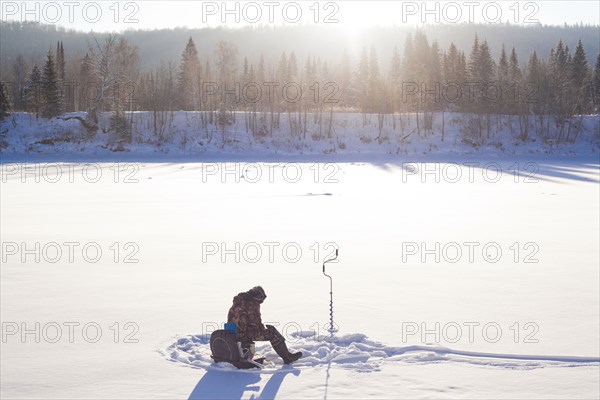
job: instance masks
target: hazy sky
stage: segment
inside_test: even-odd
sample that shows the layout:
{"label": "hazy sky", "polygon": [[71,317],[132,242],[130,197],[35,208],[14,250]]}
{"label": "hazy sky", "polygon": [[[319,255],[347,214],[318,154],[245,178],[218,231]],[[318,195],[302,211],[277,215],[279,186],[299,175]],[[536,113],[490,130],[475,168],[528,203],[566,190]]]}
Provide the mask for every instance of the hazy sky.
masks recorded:
{"label": "hazy sky", "polygon": [[202,1],[191,0],[185,1],[150,0],[140,1],[3,1],[0,8],[2,20],[38,21],[58,24],[68,28],[86,31],[121,31],[125,29],[149,29],[183,27],[200,27],[302,24],[334,24],[349,30],[349,34],[359,32],[361,27],[372,25],[409,25],[470,22],[483,23],[504,23],[561,25],[579,23],[600,25],[600,2],[596,0],[584,1],[518,1],[514,0],[484,1],[321,1]]}

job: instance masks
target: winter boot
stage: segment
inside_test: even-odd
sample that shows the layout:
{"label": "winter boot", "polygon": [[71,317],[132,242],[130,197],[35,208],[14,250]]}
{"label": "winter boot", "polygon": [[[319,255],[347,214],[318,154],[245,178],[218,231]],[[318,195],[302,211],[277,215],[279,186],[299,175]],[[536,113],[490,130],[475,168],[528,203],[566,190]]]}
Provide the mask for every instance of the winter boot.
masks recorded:
{"label": "winter boot", "polygon": [[282,340],[277,342],[273,341],[271,342],[273,347],[276,352],[283,360],[285,364],[290,364],[302,357],[302,352],[290,353],[286,345],[285,341]]}
{"label": "winter boot", "polygon": [[270,341],[272,346],[276,352],[283,360],[285,364],[290,364],[297,360],[302,356],[302,352],[290,353],[285,343],[285,339],[279,332],[276,328],[271,325],[266,326],[269,330],[271,335],[271,339]]}

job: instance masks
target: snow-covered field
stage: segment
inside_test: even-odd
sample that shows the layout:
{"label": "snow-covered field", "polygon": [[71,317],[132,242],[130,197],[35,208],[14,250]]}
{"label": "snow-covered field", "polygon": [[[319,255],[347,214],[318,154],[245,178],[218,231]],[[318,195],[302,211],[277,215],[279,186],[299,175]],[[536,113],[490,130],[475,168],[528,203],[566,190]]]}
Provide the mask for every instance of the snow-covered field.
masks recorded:
{"label": "snow-covered field", "polygon": [[[357,157],[279,156],[249,158],[214,155],[205,163],[125,155],[69,157],[3,154],[0,197],[2,248],[1,285],[1,394],[0,398],[257,398],[600,398],[599,238],[600,164],[596,153],[574,157],[542,155],[366,156]],[[283,366],[268,345],[257,349],[270,360],[263,372],[241,372],[210,363],[206,335],[224,321],[233,296],[260,283],[269,295],[262,307],[264,322],[277,324],[287,336],[291,349],[301,349],[306,356],[293,366]],[[334,316],[340,332],[331,340],[324,329],[329,317],[329,284],[320,263],[337,247],[340,261],[327,267],[334,280]]]}
{"label": "snow-covered field", "polygon": [[110,113],[101,114],[97,132],[90,134],[76,118],[86,118],[86,113],[69,113],[64,117],[48,120],[29,113],[15,113],[0,123],[0,152],[6,155],[22,155],[37,154],[54,155],[63,160],[65,155],[80,156],[86,162],[90,156],[111,157],[115,150],[139,157],[170,156],[179,162],[184,155],[196,161],[214,157],[223,161],[223,154],[236,155],[261,161],[268,160],[270,156],[319,155],[330,161],[333,156],[353,155],[364,161],[364,156],[393,155],[416,157],[426,155],[454,155],[473,154],[491,156],[546,155],[597,156],[600,152],[600,120],[597,115],[576,116],[559,125],[554,117],[494,115],[484,116],[456,113],[435,113],[432,117],[432,128],[424,129],[423,115],[411,113],[406,114],[384,115],[380,125],[379,115],[341,112],[303,115],[281,113],[278,126],[271,129],[271,119],[277,117],[267,113],[258,113],[256,126],[262,130],[253,136],[247,123],[249,113],[238,112],[231,124],[224,127],[202,123],[208,119],[205,113],[180,111],[160,113],[165,123],[155,130],[154,115],[149,112],[137,112],[126,115],[132,124],[129,143],[117,143],[110,127]]}

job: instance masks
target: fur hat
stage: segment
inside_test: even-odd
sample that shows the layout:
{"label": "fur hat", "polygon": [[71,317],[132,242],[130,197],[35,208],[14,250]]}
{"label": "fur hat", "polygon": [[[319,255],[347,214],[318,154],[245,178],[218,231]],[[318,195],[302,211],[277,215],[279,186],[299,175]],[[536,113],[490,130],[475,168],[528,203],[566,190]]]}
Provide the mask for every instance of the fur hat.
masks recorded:
{"label": "fur hat", "polygon": [[248,294],[255,298],[259,303],[261,303],[265,300],[267,296],[264,290],[261,286],[256,286],[254,287],[248,291]]}

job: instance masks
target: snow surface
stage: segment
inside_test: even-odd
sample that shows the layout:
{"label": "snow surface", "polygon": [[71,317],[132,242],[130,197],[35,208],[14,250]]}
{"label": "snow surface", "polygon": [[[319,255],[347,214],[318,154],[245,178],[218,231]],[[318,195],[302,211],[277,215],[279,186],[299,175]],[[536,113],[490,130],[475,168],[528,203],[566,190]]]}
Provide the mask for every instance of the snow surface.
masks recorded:
{"label": "snow surface", "polygon": [[[77,249],[73,263],[65,255],[55,263],[5,253],[1,264],[0,301],[2,325],[0,398],[199,398],[541,398],[600,398],[600,205],[600,161],[597,154],[575,144],[576,156],[548,155],[538,142],[536,154],[459,151],[442,154],[370,154],[300,155],[266,152],[227,154],[214,149],[203,158],[139,151],[127,153],[86,152],[3,152],[0,223],[2,241],[27,245],[71,242],[98,243],[104,253],[98,263],[87,262]],[[290,348],[307,354],[294,365],[284,367],[267,344],[257,344],[257,352],[269,360],[263,371],[233,371],[230,366],[210,364],[207,335],[224,321],[233,296],[260,283],[269,295],[262,308],[264,322],[276,324],[286,334]],[[402,243],[426,243],[430,248],[435,244],[479,242],[474,261],[406,257]],[[263,253],[259,262],[205,254],[207,242],[234,248],[236,244],[260,243]],[[339,262],[326,266],[334,281],[334,317],[340,330],[333,341],[324,336],[329,316],[329,281],[323,276],[321,262],[331,251],[331,243],[340,249]],[[37,344],[34,334],[7,334],[11,322],[32,330],[36,322],[46,328]],[[504,251],[499,261],[492,263],[483,258],[481,245],[494,242]],[[407,326],[432,329],[436,322],[448,329],[441,335],[407,335]],[[103,332],[96,344],[85,340],[81,327],[93,321]],[[55,184],[35,175],[52,174],[49,165],[74,173],[71,181],[65,173]],[[286,260],[280,249],[291,242],[303,252],[297,263]],[[95,184],[82,178],[87,163],[94,163],[103,172]],[[503,330],[496,342],[485,338],[481,327],[492,322]],[[115,165],[135,171],[133,183],[114,178]],[[123,263],[128,241],[137,244],[136,263]],[[53,344],[50,340],[54,322],[62,327],[62,336]],[[265,242],[278,242],[272,262],[267,256]],[[463,177],[454,183],[449,181],[450,168],[461,170]],[[117,241],[122,248],[117,263],[109,247]],[[285,173],[300,168],[301,178],[293,183]],[[72,344],[65,323],[76,322]],[[254,184],[248,178],[258,169],[264,173]],[[463,329],[456,341],[450,330],[457,325]],[[489,167],[503,172],[496,182]],[[523,261],[535,247],[534,262]],[[517,261],[510,247],[519,242]],[[468,333],[468,323],[475,323],[473,338]],[[422,173],[437,170],[442,179]]]}
{"label": "snow surface", "polygon": [[[423,363],[449,361],[516,369],[542,368],[551,366],[570,367],[585,365],[593,366],[600,361],[598,357],[581,357],[511,354],[503,354],[461,351],[438,346],[409,346],[401,347],[387,346],[379,342],[370,340],[363,334],[350,334],[339,336],[320,336],[312,332],[294,332],[288,339],[294,344],[294,351],[302,351],[303,357],[292,365],[294,369],[312,368],[324,365],[333,365],[362,372],[380,371],[384,361]],[[162,352],[169,360],[198,368],[236,371],[236,367],[226,363],[216,363],[212,360],[209,342],[210,334],[190,335],[180,338],[169,346]],[[267,361],[261,373],[275,373],[281,370],[283,363],[269,344],[259,344],[257,350],[260,357],[266,357]]]}

